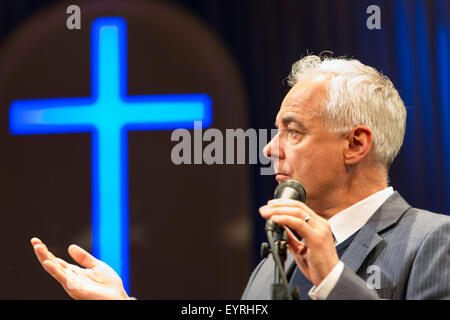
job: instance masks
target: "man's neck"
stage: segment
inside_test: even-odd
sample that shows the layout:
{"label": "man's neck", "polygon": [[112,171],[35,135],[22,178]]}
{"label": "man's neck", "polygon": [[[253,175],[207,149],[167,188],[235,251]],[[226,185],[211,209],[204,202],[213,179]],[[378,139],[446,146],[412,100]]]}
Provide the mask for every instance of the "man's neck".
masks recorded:
{"label": "man's neck", "polygon": [[331,192],[324,196],[319,201],[308,204],[315,212],[327,220],[339,212],[364,199],[375,193],[387,188],[388,186],[387,181],[387,177],[372,177],[372,179],[362,179],[349,181],[340,187],[338,188],[334,188]]}

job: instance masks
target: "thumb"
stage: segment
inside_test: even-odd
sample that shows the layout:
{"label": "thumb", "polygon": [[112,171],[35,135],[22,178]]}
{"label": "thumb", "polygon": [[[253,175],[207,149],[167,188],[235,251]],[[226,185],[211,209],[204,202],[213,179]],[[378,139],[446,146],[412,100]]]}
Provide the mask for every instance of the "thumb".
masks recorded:
{"label": "thumb", "polygon": [[74,244],[73,244],[69,246],[68,251],[70,255],[77,263],[86,268],[92,268],[98,265],[98,260],[86,251],[80,247]]}
{"label": "thumb", "polygon": [[287,230],[288,239],[289,249],[293,255],[299,254],[300,253],[304,253],[306,246],[300,241],[297,238],[289,228],[285,227],[286,232]]}

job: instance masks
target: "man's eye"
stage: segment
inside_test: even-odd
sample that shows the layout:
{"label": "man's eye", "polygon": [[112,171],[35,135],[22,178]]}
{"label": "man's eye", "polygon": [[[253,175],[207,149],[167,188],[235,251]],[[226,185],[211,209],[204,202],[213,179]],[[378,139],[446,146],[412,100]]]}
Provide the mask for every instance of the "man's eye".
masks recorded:
{"label": "man's eye", "polygon": [[288,133],[292,135],[300,134],[300,132],[294,129],[288,129]]}

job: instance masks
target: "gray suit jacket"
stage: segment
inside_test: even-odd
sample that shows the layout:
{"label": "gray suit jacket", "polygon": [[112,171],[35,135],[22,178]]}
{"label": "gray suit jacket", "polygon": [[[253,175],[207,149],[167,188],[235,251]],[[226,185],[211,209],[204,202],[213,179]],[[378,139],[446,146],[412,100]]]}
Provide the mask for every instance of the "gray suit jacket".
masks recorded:
{"label": "gray suit jacket", "polygon": [[[329,299],[450,299],[450,217],[445,215],[433,213],[411,207],[397,192],[393,193],[361,229],[353,241],[342,256],[341,260],[344,264],[344,269],[336,285],[329,295]],[[271,254],[267,258],[263,259],[253,272],[241,299],[271,299],[271,285],[274,279],[274,262]],[[288,276],[295,266],[295,262],[289,252],[285,265]],[[376,287],[371,289],[369,284]]]}

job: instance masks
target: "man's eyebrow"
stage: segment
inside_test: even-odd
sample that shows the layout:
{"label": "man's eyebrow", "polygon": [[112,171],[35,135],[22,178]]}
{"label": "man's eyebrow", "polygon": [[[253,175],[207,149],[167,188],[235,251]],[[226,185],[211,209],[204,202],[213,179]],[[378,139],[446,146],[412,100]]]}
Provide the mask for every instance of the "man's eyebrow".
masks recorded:
{"label": "man's eyebrow", "polygon": [[[289,123],[293,122],[299,126],[301,130],[306,130],[306,126],[299,120],[291,116],[286,116],[281,119],[281,121],[284,125],[288,125]],[[277,127],[277,125],[275,122],[275,126]]]}

